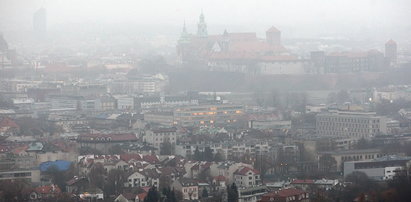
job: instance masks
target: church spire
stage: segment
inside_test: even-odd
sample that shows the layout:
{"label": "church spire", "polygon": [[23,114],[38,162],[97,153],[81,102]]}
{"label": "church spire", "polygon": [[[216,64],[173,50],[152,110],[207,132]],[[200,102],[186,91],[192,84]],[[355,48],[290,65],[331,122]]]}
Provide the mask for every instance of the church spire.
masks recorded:
{"label": "church spire", "polygon": [[207,24],[206,26],[204,15],[202,11],[199,18],[198,28],[197,31],[197,35],[201,37],[207,37],[208,33],[207,32]]}
{"label": "church spire", "polygon": [[184,20],[182,31],[181,34],[179,41],[179,43],[184,43],[189,41],[189,35],[186,28],[186,24]]}
{"label": "church spire", "polygon": [[185,34],[187,34],[186,24],[185,19],[183,25],[182,35]]}

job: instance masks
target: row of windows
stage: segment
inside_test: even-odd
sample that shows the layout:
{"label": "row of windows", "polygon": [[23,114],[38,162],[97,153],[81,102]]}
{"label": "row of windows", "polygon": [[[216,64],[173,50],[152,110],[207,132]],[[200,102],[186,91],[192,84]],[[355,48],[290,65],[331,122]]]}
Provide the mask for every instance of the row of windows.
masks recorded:
{"label": "row of windows", "polygon": [[355,123],[364,123],[362,124],[371,123],[379,123],[379,119],[374,119],[372,120],[364,118],[354,118],[336,117],[318,117],[318,121],[336,122],[340,122]]}

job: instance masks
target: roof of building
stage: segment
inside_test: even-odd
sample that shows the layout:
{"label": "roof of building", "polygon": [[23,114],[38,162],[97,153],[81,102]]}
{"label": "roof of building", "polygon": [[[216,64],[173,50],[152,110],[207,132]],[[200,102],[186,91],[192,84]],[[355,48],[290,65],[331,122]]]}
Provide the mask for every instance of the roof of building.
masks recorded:
{"label": "roof of building", "polygon": [[386,45],[397,45],[397,44],[394,40],[390,39],[390,40],[386,42]]}
{"label": "roof of building", "polygon": [[285,197],[294,196],[307,193],[305,191],[293,188],[287,188],[289,189],[285,189],[268,193],[263,196],[274,197],[279,197],[283,198]]}
{"label": "roof of building", "polygon": [[143,158],[143,160],[149,162],[149,163],[154,164],[159,163],[160,161],[157,155],[144,155]]}
{"label": "roof of building", "polygon": [[212,179],[214,180],[218,181],[216,182],[226,181],[226,178],[224,176],[220,175],[218,176],[216,176]]}
{"label": "roof of building", "polygon": [[50,168],[55,166],[59,171],[65,171],[69,169],[72,163],[73,162],[61,160],[57,160],[55,161],[50,161],[44,162],[40,164],[40,170],[41,172],[45,172]]}
{"label": "roof of building", "polygon": [[266,32],[279,32],[281,31],[277,29],[277,28],[273,26],[269,28]]}
{"label": "roof of building", "polygon": [[241,167],[243,168],[239,168],[236,172],[235,170],[235,174],[242,175],[247,175],[248,172],[251,171],[255,174],[259,174],[261,173],[257,170],[252,168],[246,167]]}
{"label": "roof of building", "polygon": [[6,127],[11,128],[19,128],[19,126],[11,119],[7,117],[3,118],[0,122],[0,128]]}
{"label": "roof of building", "polygon": [[143,159],[141,155],[139,154],[130,153],[126,153],[124,154],[120,154],[120,159],[126,162],[129,162],[131,160],[139,161]]}
{"label": "roof of building", "polygon": [[61,189],[56,185],[52,184],[53,185],[48,185],[37,187],[35,188],[35,192],[41,194],[57,194],[61,193]]}
{"label": "roof of building", "polygon": [[178,180],[180,182],[183,187],[193,186],[197,186],[198,184],[199,183],[195,180],[190,178],[182,178]]}
{"label": "roof of building", "polygon": [[86,135],[81,135],[78,137],[79,141],[102,142],[121,142],[132,141],[136,141],[138,140],[135,134],[84,134]]}
{"label": "roof of building", "polygon": [[29,146],[27,150],[25,151],[42,151],[44,146],[43,145],[41,142],[33,142],[28,145]]}
{"label": "roof of building", "polygon": [[295,179],[297,180],[294,180],[290,183],[293,184],[314,184],[314,180],[309,179],[305,179],[301,180],[299,179]]}

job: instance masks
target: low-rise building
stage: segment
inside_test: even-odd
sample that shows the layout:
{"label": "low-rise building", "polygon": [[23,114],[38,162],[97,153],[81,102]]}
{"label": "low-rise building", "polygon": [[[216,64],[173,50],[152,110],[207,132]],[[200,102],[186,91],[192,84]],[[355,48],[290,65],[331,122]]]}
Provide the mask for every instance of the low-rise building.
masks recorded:
{"label": "low-rise building", "polygon": [[261,200],[258,201],[261,202],[269,202],[273,201],[284,202],[309,202],[310,200],[309,193],[305,191],[293,188],[287,188],[289,189],[285,189],[268,193],[262,196]]}
{"label": "low-rise building", "polygon": [[183,199],[186,200],[197,200],[199,199],[198,182],[192,179],[188,178],[182,178],[173,182],[171,186],[175,190],[180,191],[183,195]]}
{"label": "low-rise building", "polygon": [[241,167],[243,168],[238,169],[234,174],[235,183],[240,187],[251,187],[256,186],[261,184],[261,179],[260,172],[257,170],[252,168],[246,167]]}
{"label": "low-rise building", "polygon": [[393,178],[397,174],[401,172],[406,172],[407,164],[411,163],[411,157],[389,156],[385,156],[380,158],[364,161],[354,161],[344,162],[344,177],[352,173],[357,171],[365,173],[369,177],[375,180],[389,180]]}

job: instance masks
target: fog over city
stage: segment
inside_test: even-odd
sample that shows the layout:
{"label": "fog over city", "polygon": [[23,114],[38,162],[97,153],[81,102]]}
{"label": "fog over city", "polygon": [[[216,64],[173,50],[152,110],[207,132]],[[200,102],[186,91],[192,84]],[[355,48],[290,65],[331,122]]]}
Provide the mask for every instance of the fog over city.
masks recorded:
{"label": "fog over city", "polygon": [[406,0],[116,0],[0,0],[0,202],[97,201],[132,202],[360,202],[411,202],[411,37],[411,1]]}

